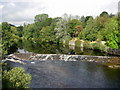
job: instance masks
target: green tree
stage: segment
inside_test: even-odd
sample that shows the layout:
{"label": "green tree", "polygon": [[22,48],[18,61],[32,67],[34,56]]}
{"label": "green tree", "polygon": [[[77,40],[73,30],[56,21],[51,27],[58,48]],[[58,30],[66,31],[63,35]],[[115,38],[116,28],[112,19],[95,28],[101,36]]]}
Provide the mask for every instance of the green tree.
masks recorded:
{"label": "green tree", "polygon": [[31,75],[30,74],[26,74],[24,69],[20,67],[16,67],[8,71],[7,70],[3,71],[2,78],[2,84],[3,88],[28,88],[29,83],[30,85]]}
{"label": "green tree", "polygon": [[94,23],[94,19],[93,18],[89,18],[89,20],[87,20],[87,25],[86,26],[79,35],[79,38],[84,40],[93,41],[95,40],[95,36],[96,36],[93,32]]}
{"label": "green tree", "polygon": [[55,34],[56,40],[58,44],[60,40],[62,37],[63,37],[68,35],[67,31],[68,29],[68,25],[67,27],[68,21],[66,21],[66,20],[62,18],[63,19],[59,19],[59,20],[56,24],[55,28],[54,29],[56,33]]}
{"label": "green tree", "polygon": [[100,14],[100,17],[109,17],[109,16],[108,12],[104,11]]}
{"label": "green tree", "polygon": [[78,20],[76,19],[72,19],[72,20],[68,22],[68,28],[67,32],[69,33],[71,37],[75,37],[75,33],[77,32],[76,26],[83,24]]}
{"label": "green tree", "polygon": [[22,37],[23,31],[23,26],[18,26],[17,28],[19,38],[20,37]]}
{"label": "green tree", "polygon": [[27,24],[29,25],[25,25],[23,29],[23,38],[27,40],[31,40],[33,37],[33,35],[36,30],[35,28],[35,24]]}
{"label": "green tree", "polygon": [[86,19],[83,15],[80,19],[80,20],[82,23],[83,28],[85,28],[86,25],[85,20]]}
{"label": "green tree", "polygon": [[103,32],[103,30],[105,27],[106,23],[110,22],[109,21],[109,17],[97,17],[94,19],[91,17],[87,20],[86,25],[86,26],[82,31],[79,36],[80,38],[86,40],[90,41],[94,41],[99,39],[100,40],[105,40],[104,36],[105,36]]}
{"label": "green tree", "polygon": [[46,19],[40,22],[35,22],[35,26],[37,29],[38,30],[42,29],[43,27],[50,26],[52,22],[52,18],[46,18]]}
{"label": "green tree", "polygon": [[10,31],[10,25],[6,22],[2,22],[2,30],[6,30]]}
{"label": "green tree", "polygon": [[55,43],[55,34],[54,36],[55,32],[53,28],[52,30],[52,27],[48,26],[44,27],[43,27],[40,32],[40,37],[38,37],[42,39],[40,40],[44,43],[48,43],[52,44]]}
{"label": "green tree", "polygon": [[86,16],[85,19],[86,25],[87,23],[87,22],[90,18],[93,19],[93,17],[91,16]]}
{"label": "green tree", "polygon": [[111,18],[109,22],[105,25],[104,34],[105,32],[105,38],[107,42],[107,45],[111,48],[113,48],[118,49],[119,47],[119,34],[120,36],[118,29],[119,31],[118,27],[118,23],[117,18]]}
{"label": "green tree", "polygon": [[35,20],[33,21],[37,22],[41,22],[44,21],[48,18],[48,14],[39,14],[35,16]]}
{"label": "green tree", "polygon": [[118,34],[119,42],[118,40],[119,44],[118,42],[119,48],[120,50],[120,12],[117,13],[118,26],[119,36]]}
{"label": "green tree", "polygon": [[55,38],[54,35],[55,37],[54,33],[55,35],[55,30],[54,29],[56,25],[57,20],[58,22],[59,17],[55,18],[48,18],[48,15],[46,14],[38,14],[40,15],[36,15],[35,18],[35,23],[31,24],[25,25],[23,31],[24,32],[23,35],[24,38],[22,39],[29,40],[30,40],[35,43],[39,41],[40,42],[42,43],[40,44],[51,42],[51,43],[55,42]]}
{"label": "green tree", "polygon": [[18,33],[16,27],[12,26],[10,26],[7,22],[3,22],[2,25],[2,45],[1,43],[2,51],[2,55],[3,57],[8,54],[15,52],[17,48],[17,43],[19,40],[19,36],[17,36]]}

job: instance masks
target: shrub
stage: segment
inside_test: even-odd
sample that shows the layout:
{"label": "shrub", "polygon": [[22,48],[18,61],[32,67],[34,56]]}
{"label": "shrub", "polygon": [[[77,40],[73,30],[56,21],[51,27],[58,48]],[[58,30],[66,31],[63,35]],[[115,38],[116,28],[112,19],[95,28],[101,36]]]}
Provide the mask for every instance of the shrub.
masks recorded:
{"label": "shrub", "polygon": [[77,39],[75,42],[75,46],[78,47],[82,46],[81,45],[81,43],[80,39]]}
{"label": "shrub", "polygon": [[99,44],[97,43],[93,43],[92,45],[93,49],[98,50],[99,48]]}
{"label": "shrub", "polygon": [[7,70],[3,71],[2,78],[2,84],[3,88],[28,88],[29,83],[30,85],[31,75],[30,74],[26,74],[24,69],[20,67],[16,67],[8,71]]}
{"label": "shrub", "polygon": [[106,46],[99,43],[93,43],[92,45],[93,49],[102,51],[106,51]]}
{"label": "shrub", "polygon": [[66,42],[62,44],[66,45],[69,45],[69,40],[70,42],[71,38],[70,36],[65,36],[61,39]]}
{"label": "shrub", "polygon": [[89,41],[85,41],[84,44],[84,48],[89,49],[93,49],[93,48]]}

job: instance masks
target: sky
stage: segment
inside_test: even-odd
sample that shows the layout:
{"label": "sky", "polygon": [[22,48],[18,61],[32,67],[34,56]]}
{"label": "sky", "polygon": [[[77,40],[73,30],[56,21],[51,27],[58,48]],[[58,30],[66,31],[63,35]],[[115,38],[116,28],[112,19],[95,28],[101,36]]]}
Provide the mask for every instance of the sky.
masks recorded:
{"label": "sky", "polygon": [[90,16],[90,15],[95,17],[99,15],[101,12],[106,11],[110,14],[111,13],[116,14],[118,11],[118,4],[119,0],[0,0],[0,22],[6,21],[12,24],[17,25],[23,25],[25,23],[33,23],[35,15],[45,13],[49,15],[49,17],[53,17],[52,18],[56,17],[60,17],[64,14],[67,13],[68,15],[72,14],[70,15],[86,16]]}

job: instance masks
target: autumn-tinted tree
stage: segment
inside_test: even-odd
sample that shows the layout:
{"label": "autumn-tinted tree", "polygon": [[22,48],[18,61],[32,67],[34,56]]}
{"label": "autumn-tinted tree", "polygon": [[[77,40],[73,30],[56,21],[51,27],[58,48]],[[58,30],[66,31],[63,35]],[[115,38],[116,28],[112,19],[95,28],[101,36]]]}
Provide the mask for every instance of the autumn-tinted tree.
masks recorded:
{"label": "autumn-tinted tree", "polygon": [[77,38],[80,32],[82,32],[83,28],[83,27],[82,25],[79,25],[74,28],[77,30],[75,34],[75,35]]}
{"label": "autumn-tinted tree", "polygon": [[[74,19],[68,22],[68,30],[67,30],[71,37],[75,37],[75,35],[78,31],[77,25],[78,26],[82,24],[79,20],[75,19]],[[76,28],[77,28],[77,29],[76,30]]]}

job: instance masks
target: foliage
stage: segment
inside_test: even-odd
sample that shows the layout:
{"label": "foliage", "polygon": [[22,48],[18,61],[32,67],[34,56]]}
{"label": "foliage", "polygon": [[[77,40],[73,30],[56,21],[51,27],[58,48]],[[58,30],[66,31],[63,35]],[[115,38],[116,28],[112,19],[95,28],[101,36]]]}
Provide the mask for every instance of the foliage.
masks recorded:
{"label": "foliage", "polygon": [[29,40],[31,40],[35,35],[36,37],[35,33],[36,35],[35,30],[36,32],[35,24],[28,24],[30,25],[25,25],[23,29],[23,38]]}
{"label": "foliage", "polygon": [[10,26],[7,22],[3,22],[2,25],[2,45],[1,43],[2,51],[2,56],[5,57],[3,56],[11,53],[14,52],[17,48],[17,44],[19,40],[19,36],[17,35],[18,33],[16,27],[12,26]]}
{"label": "foliage", "polygon": [[93,47],[90,43],[89,41],[84,41],[84,48],[87,49],[93,49]]}
{"label": "foliage", "polygon": [[85,21],[86,23],[90,18],[93,19],[93,17],[91,16],[86,16]]}
{"label": "foliage", "polygon": [[53,41],[55,44],[55,34],[54,36],[55,32],[53,28],[52,30],[52,27],[48,26],[47,27],[43,27],[40,32],[41,41],[47,43],[51,43],[52,45]]}
{"label": "foliage", "polygon": [[37,22],[40,22],[45,21],[48,17],[48,15],[46,14],[39,14],[35,16],[35,20],[33,21]]}
{"label": "foliage", "polygon": [[119,41],[119,36],[120,34],[118,30],[118,22],[116,18],[111,18],[109,22],[109,23],[106,24],[104,30],[105,35],[105,39],[107,42],[107,44],[109,47],[118,49],[119,47],[119,43],[118,45]]}
{"label": "foliage", "polygon": [[70,42],[71,38],[70,36],[64,36],[62,39],[63,46],[64,45],[69,45],[69,40]]}
{"label": "foliage", "polygon": [[37,29],[36,30],[38,31],[42,29],[43,27],[50,26],[52,22],[52,18],[46,18],[46,19],[40,22],[35,22],[35,26]]}
{"label": "foliage", "polygon": [[120,48],[120,13],[119,11],[117,15],[118,25],[118,29],[119,33],[118,31],[119,35],[118,34],[119,42],[118,40],[119,50]]}
{"label": "foliage", "polygon": [[20,37],[22,37],[23,31],[23,26],[18,26],[17,28],[19,38]]}
{"label": "foliage", "polygon": [[[41,41],[41,44],[50,43],[61,43],[62,40],[69,40],[65,38],[68,37],[72,37],[72,38],[80,36],[79,37],[80,39],[90,41],[103,41],[101,40],[107,41],[107,44],[105,44],[109,46],[112,48],[119,48],[117,47],[116,46],[114,42],[112,46],[113,47],[111,47],[110,42],[112,43],[113,41],[111,42],[110,39],[107,38],[106,33],[108,32],[110,33],[108,29],[106,29],[107,26],[110,21],[110,20],[114,18],[115,16],[114,17],[110,17],[108,13],[104,11],[104,12],[101,13],[100,16],[96,17],[95,20],[92,16],[88,16],[84,17],[83,15],[80,19],[74,17],[70,15],[64,14],[62,18],[60,17],[53,18],[49,18],[47,14],[40,14],[35,16],[35,23],[26,26],[24,26],[28,28],[24,30],[24,37],[27,38],[29,39],[27,40],[34,40],[35,42],[40,41]],[[119,43],[120,42],[117,42],[117,46]],[[91,47],[89,44],[88,46]],[[112,27],[110,26],[108,26],[108,27]],[[116,36],[119,37],[119,35]],[[115,36],[114,34],[113,36]],[[87,46],[87,44],[85,45]],[[114,44],[115,46],[113,46]]]}
{"label": "foliage", "polygon": [[86,26],[83,30],[79,35],[79,38],[84,40],[93,41],[95,40],[95,36],[97,36],[93,33],[94,19],[90,18],[89,19],[87,22],[87,25]]}
{"label": "foliage", "polygon": [[77,39],[75,42],[75,46],[80,47],[81,43],[80,39]]}
{"label": "foliage", "polygon": [[19,67],[16,67],[8,71],[7,70],[3,71],[2,78],[3,89],[4,88],[28,88],[29,83],[30,85],[31,75],[30,74],[26,74],[23,68]]}
{"label": "foliage", "polygon": [[59,40],[59,39],[67,35],[67,29],[68,29],[67,25],[67,21],[64,19],[59,19],[58,23],[57,21],[54,31],[55,29],[56,33],[55,36],[56,34],[56,40],[60,41]]}
{"label": "foliage", "polygon": [[100,44],[98,43],[93,43],[92,45],[93,49],[98,50],[99,50]]}
{"label": "foliage", "polygon": [[[109,48],[113,48],[117,49],[120,48],[120,27],[117,25],[120,25],[120,18],[119,20],[120,15],[118,12],[118,16],[111,14],[110,15],[105,11],[103,11],[100,15],[94,18],[91,16],[85,16],[87,17],[82,16],[80,19],[79,16],[74,16],[65,14],[61,17],[51,18],[47,15],[49,14],[39,14],[35,16],[35,18],[34,23],[30,24],[24,24],[24,26],[19,26],[17,27],[13,25],[6,23],[8,22],[4,22],[0,25],[2,28],[2,35],[1,33],[2,38],[0,41],[2,43],[0,46],[2,48],[0,54],[1,52],[3,56],[14,52],[20,45],[19,44],[20,39],[21,41],[21,42],[27,40],[34,44],[39,42],[39,46],[35,45],[32,46],[37,47],[39,47],[43,45],[52,44],[57,44],[57,45],[63,42],[63,40],[66,40],[68,44],[68,40],[69,40],[76,37],[77,38],[81,39],[79,40],[89,41],[87,42],[94,41],[104,41],[108,42],[106,44]],[[92,48],[91,45],[90,45],[86,43],[85,46],[86,48],[87,46],[91,48]],[[79,46],[78,43],[77,45]],[[79,44],[79,41],[78,42]]]}
{"label": "foliage", "polygon": [[108,47],[107,46],[100,43],[101,42],[92,43],[88,41],[84,41],[84,48],[87,49],[91,49],[96,50],[105,51],[106,52]]}
{"label": "foliage", "polygon": [[87,24],[83,31],[79,34],[79,37],[84,40],[93,41],[94,41],[98,39],[103,40],[104,35],[101,34],[104,34],[100,31],[104,28],[105,28],[105,24],[108,22],[108,18],[102,17],[97,17],[96,19],[90,18],[89,19],[87,22]]}
{"label": "foliage", "polygon": [[86,19],[83,15],[80,19],[80,20],[82,23],[83,28],[85,28],[86,24],[85,19]]}
{"label": "foliage", "polygon": [[119,24],[119,15],[118,17],[116,16],[111,16],[113,17],[109,16],[109,14],[108,13],[104,11],[104,12],[101,13],[100,16],[96,17],[95,19],[91,18],[88,19],[86,23],[86,27],[84,28],[83,29],[79,34],[79,38],[84,40],[93,41],[104,41],[108,42],[105,44],[111,48],[117,49],[120,48],[120,38],[119,40],[120,36],[120,31],[118,26]]}
{"label": "foliage", "polygon": [[54,30],[56,23],[58,19],[59,18],[53,18],[55,19],[49,18],[47,14],[38,14],[40,15],[36,15],[35,18],[35,23],[31,24],[25,25],[23,29],[23,39],[28,40],[34,41],[35,43],[39,41],[42,43],[40,44],[51,43],[56,43],[55,40],[56,42],[55,37],[55,30]]}
{"label": "foliage", "polygon": [[82,24],[79,20],[75,19],[72,19],[72,20],[68,22],[68,28],[67,32],[69,33],[71,37],[75,37],[75,35],[77,31],[76,26],[77,28],[77,26]]}
{"label": "foliage", "polygon": [[100,17],[108,17],[109,16],[108,12],[104,11],[100,14]]}

